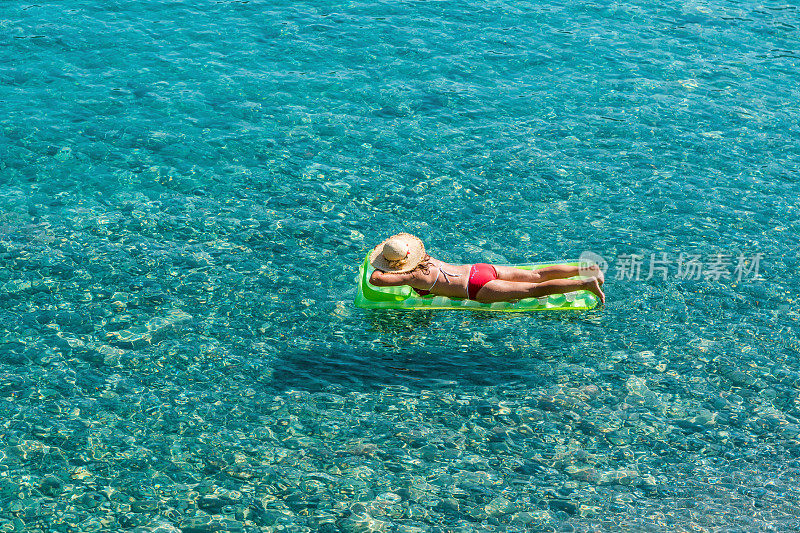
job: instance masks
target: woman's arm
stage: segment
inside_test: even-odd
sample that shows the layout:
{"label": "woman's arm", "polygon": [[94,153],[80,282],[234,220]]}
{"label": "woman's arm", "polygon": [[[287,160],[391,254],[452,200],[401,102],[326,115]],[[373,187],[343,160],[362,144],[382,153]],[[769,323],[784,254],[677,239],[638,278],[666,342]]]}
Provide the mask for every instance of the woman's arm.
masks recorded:
{"label": "woman's arm", "polygon": [[379,286],[393,286],[408,285],[414,277],[414,273],[389,273],[378,270],[375,270],[371,275],[369,281],[372,285]]}

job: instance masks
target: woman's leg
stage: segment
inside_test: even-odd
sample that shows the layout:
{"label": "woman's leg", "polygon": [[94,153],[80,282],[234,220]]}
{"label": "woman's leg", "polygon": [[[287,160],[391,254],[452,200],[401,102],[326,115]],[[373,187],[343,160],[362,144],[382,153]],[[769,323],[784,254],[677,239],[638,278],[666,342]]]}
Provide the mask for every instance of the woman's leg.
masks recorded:
{"label": "woman's leg", "polygon": [[592,292],[600,299],[601,303],[605,303],[605,296],[599,285],[598,278],[593,277],[584,279],[554,279],[538,283],[507,281],[498,279],[487,282],[476,294],[476,300],[483,303],[488,303],[517,300],[525,298],[546,296],[554,294],[561,294],[581,290],[586,290]]}
{"label": "woman's leg", "polygon": [[500,280],[520,282],[539,283],[555,279],[560,279],[573,277],[587,273],[592,276],[597,277],[600,284],[604,284],[604,276],[601,270],[595,265],[582,269],[575,265],[563,264],[559,264],[531,270],[505,266],[494,266]]}

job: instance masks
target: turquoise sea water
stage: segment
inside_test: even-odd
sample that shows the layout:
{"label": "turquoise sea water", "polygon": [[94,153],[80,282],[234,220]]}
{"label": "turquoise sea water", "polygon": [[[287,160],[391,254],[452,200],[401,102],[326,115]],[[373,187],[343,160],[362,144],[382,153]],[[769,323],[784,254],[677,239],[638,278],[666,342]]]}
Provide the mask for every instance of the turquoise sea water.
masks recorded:
{"label": "turquoise sea water", "polygon": [[[326,2],[95,0],[33,3],[4,0],[0,6],[0,530],[5,531],[741,531],[800,530],[800,340],[798,336],[798,187],[800,183],[800,13],[794,3],[709,0],[673,2]],[[353,307],[357,267],[370,247],[398,230],[416,233],[436,256],[452,262],[530,262],[574,258],[589,250],[608,260],[607,307],[586,313],[500,316],[464,312],[366,312]],[[728,254],[730,276],[681,276],[676,265],[681,253],[709,266],[716,254]],[[735,279],[736,258],[761,255],[759,274]],[[649,259],[663,253],[672,263],[648,280]],[[641,276],[625,275],[624,261],[635,253],[643,258]]]}

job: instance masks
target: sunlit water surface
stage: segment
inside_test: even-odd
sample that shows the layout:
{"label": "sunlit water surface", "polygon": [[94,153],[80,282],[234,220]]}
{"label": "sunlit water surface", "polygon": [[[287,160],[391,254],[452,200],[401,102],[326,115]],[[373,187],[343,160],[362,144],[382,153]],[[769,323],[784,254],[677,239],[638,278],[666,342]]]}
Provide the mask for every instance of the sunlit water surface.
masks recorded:
{"label": "sunlit water surface", "polygon": [[[800,154],[800,12],[792,3],[709,0],[674,2],[329,2],[90,0],[29,2],[3,0],[0,13],[0,529],[4,531],[574,531],[785,531],[800,528],[800,340],[798,336],[798,193]],[[354,308],[356,266],[378,241],[398,231],[414,231],[442,260],[513,263],[574,258],[588,250],[606,257],[608,306],[587,313],[539,315],[367,312]],[[676,271],[680,253],[706,268],[719,253],[730,275],[690,277]],[[761,253],[760,269],[736,279],[737,256],[748,266]],[[640,275],[622,268],[632,253],[643,257]],[[651,257],[668,259],[668,268],[649,276]]]}

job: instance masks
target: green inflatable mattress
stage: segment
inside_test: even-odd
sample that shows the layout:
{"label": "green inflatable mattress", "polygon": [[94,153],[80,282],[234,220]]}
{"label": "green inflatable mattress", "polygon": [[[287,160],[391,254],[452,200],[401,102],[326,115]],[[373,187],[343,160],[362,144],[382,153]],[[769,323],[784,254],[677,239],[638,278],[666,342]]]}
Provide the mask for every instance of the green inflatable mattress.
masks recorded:
{"label": "green inflatable mattress", "polygon": [[[374,269],[369,263],[369,253],[359,269],[358,284],[355,305],[360,308],[369,309],[395,309],[420,310],[457,309],[466,310],[508,312],[551,311],[571,310],[576,311],[593,309],[598,303],[597,296],[585,290],[539,298],[528,298],[512,302],[481,303],[471,300],[432,295],[420,296],[409,286],[377,287],[369,283],[369,278]],[[555,263],[540,263],[509,265],[520,269],[536,269],[555,264],[570,264],[578,266],[578,261]]]}

